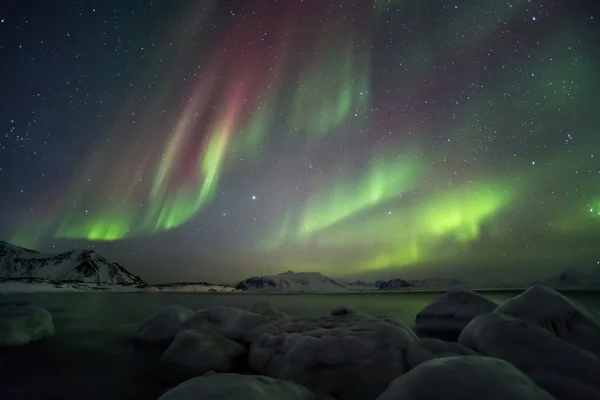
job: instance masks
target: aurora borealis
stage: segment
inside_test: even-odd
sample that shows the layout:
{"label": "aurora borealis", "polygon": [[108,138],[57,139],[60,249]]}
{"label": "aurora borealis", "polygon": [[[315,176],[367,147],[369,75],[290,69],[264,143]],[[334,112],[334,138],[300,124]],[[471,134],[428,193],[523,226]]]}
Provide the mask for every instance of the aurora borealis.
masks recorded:
{"label": "aurora borealis", "polygon": [[350,0],[126,2],[111,0],[103,2],[29,2],[9,7],[0,14],[0,50],[5,66],[0,123],[1,236],[12,243],[40,250],[91,247],[151,280],[220,279],[295,270],[314,270],[335,276],[426,274],[457,275],[469,270],[497,275],[502,270],[600,268],[600,78],[600,13],[593,1],[453,1]]}

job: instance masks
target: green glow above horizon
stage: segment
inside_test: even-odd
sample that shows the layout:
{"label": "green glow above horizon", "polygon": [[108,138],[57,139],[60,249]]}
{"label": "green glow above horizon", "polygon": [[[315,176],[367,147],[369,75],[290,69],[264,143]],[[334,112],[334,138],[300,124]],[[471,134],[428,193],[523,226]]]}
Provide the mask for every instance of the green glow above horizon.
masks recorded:
{"label": "green glow above horizon", "polygon": [[[369,270],[406,266],[450,258],[467,250],[470,244],[481,238],[483,226],[495,225],[498,214],[514,201],[514,192],[508,184],[496,185],[483,182],[469,185],[432,194],[422,201],[406,204],[396,196],[392,201],[386,202],[383,197],[376,201],[363,203],[352,212],[343,211],[337,215],[326,203],[314,209],[320,209],[325,219],[313,229],[307,230],[299,229],[294,235],[290,235],[289,220],[276,236],[280,239],[275,243],[281,247],[291,246],[303,249],[307,246],[328,253],[335,254],[350,249],[357,249],[363,258],[345,266],[350,269]],[[370,218],[352,218],[365,209],[371,209]],[[385,210],[380,207],[382,203],[386,205]],[[373,215],[373,209],[381,210]],[[352,198],[352,192],[345,193]]]}
{"label": "green glow above horizon", "polygon": [[[124,241],[145,236],[167,241],[181,238],[192,255],[217,260],[226,247],[241,265],[357,272],[420,266],[427,264],[456,265],[464,255],[473,258],[509,254],[502,262],[521,261],[525,251],[545,257],[559,253],[557,243],[594,241],[600,230],[598,99],[594,66],[599,63],[586,30],[587,15],[572,15],[552,29],[547,27],[561,18],[554,7],[522,1],[507,3],[468,1],[455,4],[393,0],[355,1],[336,4],[316,1],[280,2],[273,8],[248,4],[247,19],[214,1],[211,8],[223,22],[214,24],[212,12],[203,5],[188,5],[196,10],[159,39],[146,60],[162,60],[144,67],[130,84],[98,120],[73,120],[74,130],[81,123],[95,138],[82,137],[89,154],[64,154],[73,163],[48,174],[48,188],[26,188],[9,201],[18,205],[8,227],[12,242],[33,248],[65,239],[72,241]],[[54,158],[44,159],[43,167],[54,167]]]}
{"label": "green glow above horizon", "polygon": [[404,159],[398,158],[390,160],[376,160],[369,169],[368,173],[357,181],[355,179],[335,181],[328,185],[328,189],[318,192],[310,199],[301,216],[298,235],[302,237],[326,228],[361,211],[369,209],[402,194],[416,181],[419,165],[417,160],[408,158]]}

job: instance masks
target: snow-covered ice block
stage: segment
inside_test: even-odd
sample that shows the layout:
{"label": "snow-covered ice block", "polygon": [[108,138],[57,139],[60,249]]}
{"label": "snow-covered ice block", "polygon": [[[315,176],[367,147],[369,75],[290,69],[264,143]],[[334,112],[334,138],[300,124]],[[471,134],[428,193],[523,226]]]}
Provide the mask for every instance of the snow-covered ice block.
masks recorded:
{"label": "snow-covered ice block", "polygon": [[596,354],[600,356],[600,320],[591,314],[582,306],[570,300],[554,290],[541,286],[533,286],[508,302],[498,307],[496,311],[523,319],[548,330],[557,336],[571,343]]}
{"label": "snow-covered ice block", "polygon": [[264,323],[269,320],[266,316],[234,308],[226,307],[213,307],[204,309],[197,311],[181,325],[181,330],[191,329],[200,331],[204,330],[220,332],[228,338],[235,341],[242,342],[244,341],[249,331],[259,325]]}
{"label": "snow-covered ice block", "polygon": [[408,327],[393,319],[363,315],[347,314],[317,318],[302,318],[275,320],[262,325],[253,330],[248,337],[252,342],[248,359],[249,368],[266,375],[299,383],[318,393],[330,395],[341,400],[373,399],[386,388],[390,381],[408,370],[405,360],[405,353],[409,346],[418,339]]}
{"label": "snow-covered ice block", "polygon": [[16,346],[39,340],[43,337],[54,333],[54,327],[51,314],[45,309],[32,305],[2,305],[0,308],[0,346]]}
{"label": "snow-covered ice block", "polygon": [[139,327],[136,335],[139,340],[146,342],[153,343],[168,342],[173,340],[183,321],[193,315],[193,310],[179,305],[171,305],[163,308],[143,321]]}
{"label": "snow-covered ice block", "polygon": [[209,374],[191,379],[182,383],[161,396],[158,400],[198,400],[203,399],[212,400],[327,400],[327,397],[319,396],[312,393],[306,388],[297,384],[259,375],[244,375],[228,373]]}
{"label": "snow-covered ice block", "polygon": [[433,359],[452,356],[471,355],[480,355],[476,352],[458,343],[446,342],[438,339],[430,338],[422,338],[411,344],[407,351],[406,359],[410,370],[422,363]]}
{"label": "snow-covered ice block", "polygon": [[417,329],[426,331],[447,332],[453,332],[458,333],[475,317],[479,315],[491,312],[497,307],[497,304],[474,292],[469,290],[451,290],[436,298],[418,313],[415,319]]}
{"label": "snow-covered ice block", "polygon": [[179,333],[161,358],[166,375],[172,381],[180,382],[206,373],[210,371],[219,372],[232,372],[237,361],[247,353],[247,348],[235,342],[228,339],[218,332],[203,331],[199,332],[187,330]]}
{"label": "snow-covered ice block", "polygon": [[471,323],[464,328],[459,337],[459,343],[486,355],[503,359],[511,363],[528,374],[532,373],[557,375],[571,378],[591,386],[600,387],[600,360],[593,354],[557,337],[547,330],[523,320],[501,313],[493,312],[476,317]]}
{"label": "snow-covered ice block", "polygon": [[376,400],[428,400],[449,399],[472,400],[553,400],[552,396],[539,387],[529,378],[516,368],[506,361],[489,357],[479,356],[454,356],[427,361],[394,380],[385,391]]}

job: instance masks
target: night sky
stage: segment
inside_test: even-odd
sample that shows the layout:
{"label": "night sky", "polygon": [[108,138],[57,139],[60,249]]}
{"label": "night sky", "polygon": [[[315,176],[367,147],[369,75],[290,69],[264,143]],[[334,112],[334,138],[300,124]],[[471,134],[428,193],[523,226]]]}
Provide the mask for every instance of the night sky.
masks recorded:
{"label": "night sky", "polygon": [[570,268],[600,271],[600,6],[595,1],[281,0],[266,1],[81,0],[47,1],[9,0],[0,5],[0,238],[36,250],[54,252],[83,247],[95,249],[150,281],[208,280],[231,281],[251,275],[294,271],[319,271],[334,277],[401,277],[440,276],[504,278],[550,274]]}

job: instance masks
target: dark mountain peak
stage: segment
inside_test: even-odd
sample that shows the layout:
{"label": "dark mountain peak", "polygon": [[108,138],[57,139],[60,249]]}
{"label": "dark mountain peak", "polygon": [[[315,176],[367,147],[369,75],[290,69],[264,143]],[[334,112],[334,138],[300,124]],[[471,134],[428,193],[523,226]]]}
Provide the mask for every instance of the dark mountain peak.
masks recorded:
{"label": "dark mountain peak", "polygon": [[75,249],[56,254],[43,254],[4,242],[0,246],[0,278],[36,278],[54,281],[79,281],[99,283],[148,285],[140,277],[132,274],[119,264],[108,260],[94,250],[86,249]]}
{"label": "dark mountain peak", "polygon": [[397,279],[385,280],[380,280],[376,282],[375,283],[376,288],[379,290],[393,290],[401,288],[411,287],[415,285],[405,280],[396,278]]}

